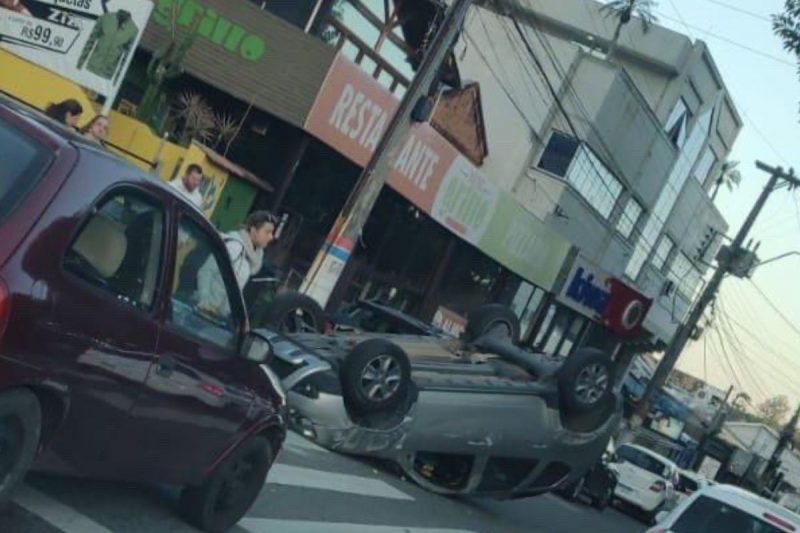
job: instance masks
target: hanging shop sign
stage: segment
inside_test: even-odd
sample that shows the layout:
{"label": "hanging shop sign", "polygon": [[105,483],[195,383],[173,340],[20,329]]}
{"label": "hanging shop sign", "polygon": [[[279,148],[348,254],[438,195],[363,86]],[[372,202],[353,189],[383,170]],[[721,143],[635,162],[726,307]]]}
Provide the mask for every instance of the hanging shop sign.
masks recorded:
{"label": "hanging shop sign", "polygon": [[[387,181],[388,185],[449,230],[531,283],[546,288],[553,286],[571,245],[555,233],[548,230],[544,224],[478,169],[427,122],[413,125],[408,136],[397,148]],[[355,64],[340,54],[333,65],[305,123],[306,130],[362,167],[367,164],[399,104],[397,98],[386,88]]]}
{"label": "hanging shop sign", "polygon": [[[142,40],[142,47],[149,51],[157,51],[172,42],[173,27],[180,45],[188,35],[194,36],[182,65],[186,73],[244,102],[249,103],[298,127],[302,126],[337,52],[317,37],[307,34],[251,1],[240,0],[157,0],[155,10]],[[293,2],[287,2],[287,9],[291,9]]]}
{"label": "hanging shop sign", "polygon": [[628,338],[637,337],[653,301],[624,283],[593,265],[582,257],[577,257],[559,297],[561,302],[581,313],[603,324],[619,337]]}
{"label": "hanging shop sign", "polygon": [[149,0],[0,0],[0,46],[21,57],[56,73],[111,100],[115,98],[152,11],[153,3]]}

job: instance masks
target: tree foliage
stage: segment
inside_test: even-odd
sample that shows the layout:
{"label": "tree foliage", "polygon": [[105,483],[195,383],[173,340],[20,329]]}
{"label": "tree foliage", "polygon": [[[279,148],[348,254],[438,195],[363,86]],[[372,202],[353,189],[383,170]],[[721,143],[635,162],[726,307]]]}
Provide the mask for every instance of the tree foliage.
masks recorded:
{"label": "tree foliage", "polygon": [[800,57],[800,0],[785,0],[784,9],[783,13],[777,14],[772,17],[774,31],[781,39],[786,50]]}
{"label": "tree foliage", "polygon": [[788,398],[784,395],[779,395],[768,399],[758,405],[757,410],[758,415],[763,419],[764,423],[769,425],[778,430],[785,421],[790,409]]}

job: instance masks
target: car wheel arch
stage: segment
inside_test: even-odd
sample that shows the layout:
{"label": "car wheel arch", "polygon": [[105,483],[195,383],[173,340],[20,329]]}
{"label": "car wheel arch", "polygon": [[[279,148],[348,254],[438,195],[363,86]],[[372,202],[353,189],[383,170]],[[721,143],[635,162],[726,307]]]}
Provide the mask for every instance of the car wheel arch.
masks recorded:
{"label": "car wheel arch", "polygon": [[32,393],[36,398],[40,406],[42,417],[42,423],[40,437],[40,451],[52,442],[58,431],[65,421],[68,410],[69,403],[68,394],[64,391],[58,390],[52,386],[37,384],[32,384],[11,388],[1,392],[8,392],[23,389]]}

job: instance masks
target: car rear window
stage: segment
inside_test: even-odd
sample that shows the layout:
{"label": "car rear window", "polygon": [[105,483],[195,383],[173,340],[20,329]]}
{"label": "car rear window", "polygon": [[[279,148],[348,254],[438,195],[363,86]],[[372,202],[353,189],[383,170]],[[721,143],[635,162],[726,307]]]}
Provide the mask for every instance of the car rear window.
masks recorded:
{"label": "car rear window", "polygon": [[0,223],[4,220],[29,194],[43,175],[52,160],[52,155],[49,150],[39,144],[27,135],[4,120],[0,119]]}
{"label": "car rear window", "polygon": [[733,533],[784,533],[784,531],[764,521],[759,518],[718,500],[701,495],[692,505],[687,508],[670,529],[671,532],[678,533],[716,532]]}
{"label": "car rear window", "polygon": [[656,475],[662,477],[666,477],[667,473],[667,468],[665,464],[652,456],[634,448],[626,446],[620,446],[617,451],[618,457],[625,461]]}

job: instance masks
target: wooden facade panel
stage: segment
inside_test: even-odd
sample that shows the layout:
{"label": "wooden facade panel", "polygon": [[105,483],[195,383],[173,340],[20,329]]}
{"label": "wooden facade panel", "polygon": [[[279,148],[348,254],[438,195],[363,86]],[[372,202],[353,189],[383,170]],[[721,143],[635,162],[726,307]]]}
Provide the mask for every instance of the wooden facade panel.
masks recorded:
{"label": "wooden facade panel", "polygon": [[319,39],[244,0],[160,0],[157,4],[141,43],[144,49],[154,51],[168,42],[173,15],[180,36],[194,30],[197,35],[185,61],[185,69],[187,73],[248,103],[252,100],[255,106],[301,128],[335,57],[336,50]]}

